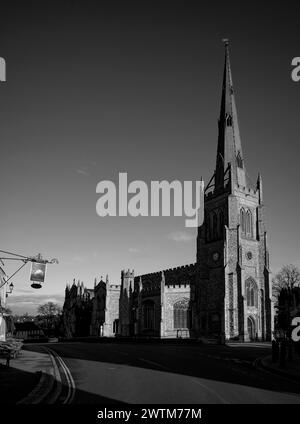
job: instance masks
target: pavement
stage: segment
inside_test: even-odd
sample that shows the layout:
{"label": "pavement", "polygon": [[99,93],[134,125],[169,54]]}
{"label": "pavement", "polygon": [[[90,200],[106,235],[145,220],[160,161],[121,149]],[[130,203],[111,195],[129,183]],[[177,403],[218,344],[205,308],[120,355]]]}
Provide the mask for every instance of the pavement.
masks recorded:
{"label": "pavement", "polygon": [[[6,367],[4,359],[0,359],[0,402],[12,404],[92,403],[96,401],[102,403],[148,403],[150,399],[155,403],[169,403],[171,399],[183,402],[198,403],[200,399],[204,403],[244,403],[245,399],[249,402],[256,403],[258,399],[263,403],[283,402],[288,403],[298,402],[299,397],[294,397],[295,390],[291,387],[292,382],[300,384],[300,356],[295,354],[293,362],[287,362],[285,368],[281,368],[272,362],[269,345],[263,344],[252,345],[238,344],[220,347],[156,346],[150,347],[146,345],[122,344],[104,345],[88,343],[53,343],[47,346],[37,345],[25,346],[21,351],[19,357],[11,360],[10,367]],[[265,384],[268,378],[272,381],[276,379],[283,379],[282,390],[286,392],[285,384],[290,395],[275,392],[271,384]],[[145,397],[141,397],[140,387],[145,387],[145,381],[150,381],[149,390],[142,389]]]}
{"label": "pavement", "polygon": [[51,355],[41,346],[37,346],[34,351],[28,350],[26,348],[21,350],[17,358],[11,359],[9,368],[5,364],[7,360],[0,358],[0,394],[1,402],[12,404],[34,404],[43,403],[55,390],[57,383],[58,371],[55,363]]}
{"label": "pavement", "polygon": [[270,355],[259,359],[256,364],[269,372],[274,373],[281,376],[293,381],[300,383],[300,355],[294,354],[293,361],[286,361],[285,366],[280,368],[278,361],[277,363],[272,362],[272,356]]}

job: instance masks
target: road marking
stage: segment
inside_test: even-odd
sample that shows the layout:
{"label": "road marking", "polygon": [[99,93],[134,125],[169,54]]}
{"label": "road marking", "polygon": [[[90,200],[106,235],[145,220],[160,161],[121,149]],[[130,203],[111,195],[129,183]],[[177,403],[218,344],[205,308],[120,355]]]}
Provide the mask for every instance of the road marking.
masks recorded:
{"label": "road marking", "polygon": [[67,396],[63,402],[63,404],[71,404],[74,398],[76,389],[74,380],[70,371],[63,359],[56,352],[51,349],[47,348],[47,349],[55,358],[59,363],[65,375],[67,381],[68,387],[68,392]]}
{"label": "road marking", "polygon": [[71,404],[73,400],[75,393],[75,383],[69,369],[66,365],[62,358],[58,356],[57,358],[61,365],[64,370],[68,383],[68,395],[66,399],[64,400],[63,404]]}
{"label": "road marking", "polygon": [[202,387],[209,392],[214,396],[217,397],[222,404],[229,404],[231,403],[227,401],[213,389],[209,387],[205,384],[201,383],[198,379],[194,378],[193,379],[194,382]]}

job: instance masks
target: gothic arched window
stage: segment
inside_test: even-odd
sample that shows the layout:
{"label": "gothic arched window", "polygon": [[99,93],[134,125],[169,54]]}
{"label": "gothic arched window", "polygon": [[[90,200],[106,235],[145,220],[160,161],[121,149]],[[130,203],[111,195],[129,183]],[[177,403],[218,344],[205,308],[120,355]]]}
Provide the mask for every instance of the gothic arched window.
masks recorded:
{"label": "gothic arched window", "polygon": [[210,229],[211,229],[209,217],[210,218],[209,214],[206,211],[205,214],[205,229],[206,237],[206,241],[209,241],[210,239]]}
{"label": "gothic arched window", "polygon": [[218,237],[218,218],[216,212],[212,212],[212,229],[213,239],[217,239]]}
{"label": "gothic arched window", "polygon": [[240,219],[241,231],[244,236],[246,232],[245,212],[246,211],[242,208],[240,212]]}
{"label": "gothic arched window", "polygon": [[153,330],[155,327],[154,323],[155,323],[154,319],[154,315],[155,307],[154,302],[150,300],[146,300],[143,304],[143,323],[144,329],[149,329]]}
{"label": "gothic arched window", "polygon": [[246,212],[243,207],[240,212],[240,218],[241,232],[243,236],[248,237],[253,237],[253,224],[252,213],[250,210],[246,210]]}
{"label": "gothic arched window", "polygon": [[247,306],[254,307],[252,306],[257,307],[258,305],[258,293],[257,286],[255,282],[252,278],[249,278],[246,282],[246,294]]}
{"label": "gothic arched window", "polygon": [[252,214],[250,210],[247,210],[246,215],[246,236],[251,237],[252,237],[253,234],[252,229]]}
{"label": "gothic arched window", "polygon": [[185,298],[176,302],[173,309],[174,313],[174,329],[184,329],[189,328],[190,324],[189,313],[189,300]]}
{"label": "gothic arched window", "polygon": [[218,235],[221,239],[223,235],[224,221],[224,214],[222,210],[220,209],[218,213]]}

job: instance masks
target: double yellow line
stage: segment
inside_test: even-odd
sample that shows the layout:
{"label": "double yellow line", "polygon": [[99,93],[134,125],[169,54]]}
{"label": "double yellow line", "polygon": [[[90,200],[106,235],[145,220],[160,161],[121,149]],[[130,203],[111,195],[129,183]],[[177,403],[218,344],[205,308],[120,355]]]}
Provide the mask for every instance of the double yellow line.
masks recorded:
{"label": "double yellow line", "polygon": [[[68,391],[67,395],[63,401],[62,404],[71,404],[74,398],[76,389],[75,383],[71,373],[68,367],[62,358],[53,350],[47,347],[48,348],[45,348],[52,357],[54,360],[59,366],[58,365],[59,370],[59,374],[60,374],[62,369],[65,376],[65,378],[67,382],[68,387]],[[58,381],[58,383],[62,383],[60,382]]]}

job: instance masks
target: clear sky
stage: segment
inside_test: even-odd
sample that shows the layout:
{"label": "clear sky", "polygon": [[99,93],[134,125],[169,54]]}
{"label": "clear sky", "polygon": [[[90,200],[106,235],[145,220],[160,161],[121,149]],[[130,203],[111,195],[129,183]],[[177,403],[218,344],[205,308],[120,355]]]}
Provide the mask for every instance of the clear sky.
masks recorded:
{"label": "clear sky", "polygon": [[[94,279],[109,274],[111,282],[119,282],[121,268],[133,268],[139,274],[195,262],[196,229],[185,229],[184,218],[99,217],[96,213],[96,184],[103,179],[117,181],[119,172],[127,172],[129,180],[199,180],[202,175],[206,183],[214,171],[224,54],[221,38],[230,38],[231,62],[246,169],[255,182],[259,170],[263,179],[272,272],[276,272],[286,262],[300,266],[299,185],[300,84],[291,80],[291,58],[300,55],[299,6],[295,1],[281,7],[275,3],[270,7],[259,2],[200,2],[182,1],[102,2],[80,1],[39,2],[25,1],[1,5],[0,28],[0,55],[7,61],[7,83],[0,83],[0,134],[1,152],[0,191],[1,195],[0,248],[27,255],[35,255],[40,252],[45,258],[58,258],[60,263],[48,267],[46,282],[41,290],[31,289],[29,281],[29,264],[13,280],[15,286],[14,295],[8,297],[8,304],[14,312],[36,312],[37,305],[51,299],[62,303],[65,285],[75,278],[92,288]],[[8,275],[16,269],[17,263],[5,263]]]}

